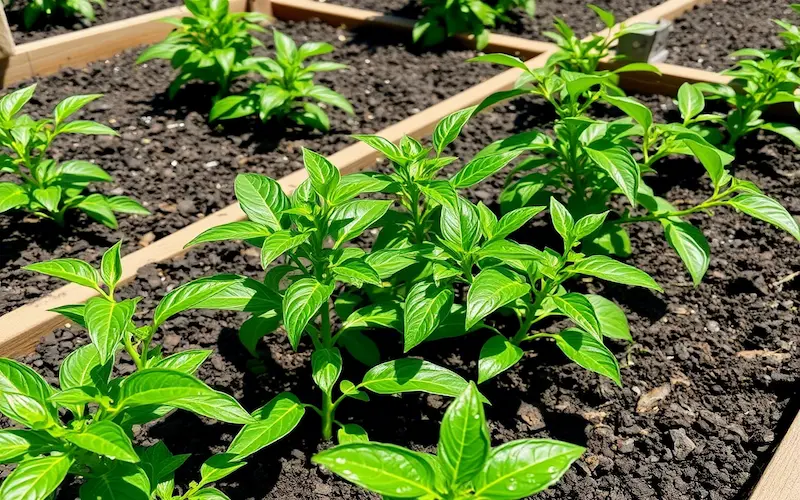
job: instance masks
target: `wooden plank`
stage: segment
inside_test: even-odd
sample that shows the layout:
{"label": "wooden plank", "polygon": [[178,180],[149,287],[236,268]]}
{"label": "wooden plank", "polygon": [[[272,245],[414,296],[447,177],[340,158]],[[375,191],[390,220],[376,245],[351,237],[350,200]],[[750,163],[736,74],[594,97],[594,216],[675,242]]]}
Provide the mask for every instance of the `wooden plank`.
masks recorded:
{"label": "wooden plank", "polygon": [[[327,2],[323,3],[311,0],[271,0],[274,15],[280,19],[295,21],[301,21],[315,18],[328,24],[355,29],[365,26],[381,27],[397,31],[405,31],[410,32],[414,25],[415,20],[374,11],[346,7]],[[489,38],[489,43],[482,51],[487,52],[499,52],[517,55],[524,58],[529,58],[550,50],[554,47],[551,43],[492,33]],[[475,47],[474,36],[457,36],[457,41],[463,45],[470,47]]]}
{"label": "wooden plank", "polygon": [[253,12],[258,12],[272,16],[273,14],[271,0],[249,0],[247,10]]}
{"label": "wooden plank", "polygon": [[[167,17],[182,17],[191,15],[185,7],[175,7],[93,27],[28,43],[18,45],[14,56],[10,58],[2,74],[2,85],[7,86],[24,79],[52,74],[66,67],[81,67],[91,62],[112,57],[122,51],[139,45],[148,44],[163,40],[174,27],[160,21]],[[230,0],[231,10],[235,12],[245,11],[248,0]]]}
{"label": "wooden plank", "polygon": [[0,9],[0,58],[6,59],[15,53],[15,44],[13,38],[4,9]]}
{"label": "wooden plank", "polygon": [[800,500],[800,412],[796,417],[782,440],[750,497],[750,500]]}

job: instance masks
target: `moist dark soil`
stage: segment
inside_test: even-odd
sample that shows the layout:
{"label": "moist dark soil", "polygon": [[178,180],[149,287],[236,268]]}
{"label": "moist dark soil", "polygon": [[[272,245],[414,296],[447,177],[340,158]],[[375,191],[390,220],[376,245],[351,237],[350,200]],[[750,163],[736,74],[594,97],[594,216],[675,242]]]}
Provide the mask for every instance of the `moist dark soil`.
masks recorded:
{"label": "moist dark soil", "polygon": [[6,13],[15,43],[19,44],[29,42],[94,26],[137,16],[160,10],[182,5],[182,0],[108,0],[105,8],[94,4],[96,18],[93,22],[74,17],[68,17],[58,14],[49,17],[42,15],[30,29],[26,29],[23,20],[23,9],[28,2],[24,1],[13,2],[11,6],[6,8]]}
{"label": "moist dark soil", "polygon": [[[348,70],[318,74],[318,82],[346,95],[356,110],[354,117],[335,109],[330,110],[332,130],[326,134],[279,122],[263,124],[256,119],[242,119],[211,127],[205,119],[215,90],[207,85],[189,85],[171,102],[165,93],[174,73],[164,60],[136,66],[135,60],[142,48],[130,50],[112,59],[38,80],[37,94],[25,109],[35,115],[49,114],[58,101],[70,95],[100,93],[106,95],[83,110],[79,118],[97,120],[119,131],[121,137],[68,136],[53,146],[54,158],[93,160],[113,175],[115,182],[89,186],[103,193],[128,195],[142,202],[153,214],[146,217],[120,215],[120,228],[114,231],[73,211],[68,218],[66,230],[18,212],[0,214],[0,232],[3,236],[0,260],[0,315],[61,285],[57,281],[20,270],[23,265],[53,258],[73,257],[96,261],[103,250],[124,237],[126,254],[151,241],[165,236],[234,202],[233,181],[239,172],[259,172],[278,178],[302,167],[301,146],[329,155],[353,142],[352,133],[374,133],[486,79],[498,70],[490,65],[474,65],[464,72],[464,61],[475,53],[467,50],[423,50],[406,46],[405,42],[384,33],[344,31],[318,22],[300,23],[277,23],[277,27],[299,41],[328,41],[337,47],[327,58],[350,65]],[[271,35],[264,38],[271,52]]]}
{"label": "moist dark soil", "polygon": [[[600,30],[605,27],[593,12],[587,8],[584,0],[543,0],[537,2],[535,16],[532,18],[519,8],[510,13],[511,22],[501,22],[492,31],[499,33],[522,36],[533,40],[551,41],[542,33],[553,30],[553,18],[558,17],[566,21],[580,37]],[[383,12],[418,20],[424,13],[425,9],[421,0],[331,0],[330,3]],[[618,22],[658,5],[661,1],[655,0],[602,0],[592,3],[615,14]]]}
{"label": "moist dark soil", "polygon": [[770,0],[719,0],[697,7],[676,19],[669,37],[670,52],[667,62],[709,70],[718,71],[729,68],[734,61],[727,56],[737,50],[744,48],[774,48],[782,45],[777,33],[782,29],[773,23],[772,19],[790,20],[796,25],[798,18],[789,7],[790,2]]}
{"label": "moist dark soil", "polygon": [[[550,437],[584,445],[589,449],[558,484],[541,494],[540,498],[621,499],[745,499],[797,408],[800,283],[800,245],[785,233],[726,209],[711,218],[691,219],[706,233],[713,255],[707,278],[695,289],[677,256],[667,247],[658,224],[641,224],[631,230],[634,256],[628,261],[650,273],[666,289],[663,294],[587,280],[570,284],[570,289],[603,293],[627,311],[636,344],[611,343],[622,367],[623,389],[566,361],[549,342],[534,343],[520,365],[480,387],[494,405],[487,409],[494,444],[529,437]],[[260,375],[236,338],[243,316],[235,313],[196,311],[179,314],[161,328],[158,339],[168,352],[199,347],[215,350],[198,375],[210,385],[234,395],[248,409],[257,408],[280,391],[293,390],[305,401],[318,402],[310,380],[309,344],[294,354],[282,332],[264,339]],[[219,487],[234,499],[306,499],[375,498],[310,464],[311,455],[330,444],[319,442],[318,419],[311,413],[291,435],[248,460],[249,464]],[[401,397],[374,396],[369,404],[352,401],[341,407],[337,418],[362,424],[373,439],[433,451],[447,399],[431,396],[408,395]],[[191,279],[228,271],[261,278],[258,250],[233,242],[198,247],[176,261],[148,266],[124,292],[125,297],[143,296],[140,319],[148,319],[160,296]],[[757,183],[795,214],[800,213],[798,151],[773,136],[758,136],[740,144],[738,175]],[[194,478],[200,462],[211,453],[223,450],[236,428],[210,423],[181,412],[143,429],[138,440],[163,439],[175,453],[196,453],[177,482],[184,485]],[[545,127],[551,117],[541,104],[517,101],[482,116],[470,124],[451,152],[467,159],[490,141],[533,127]],[[691,160],[676,159],[659,166],[659,174],[648,181],[657,193],[678,204],[699,202],[709,194],[709,183],[701,167]],[[475,379],[477,355],[488,331],[456,340],[433,342],[411,352]],[[87,342],[83,329],[67,326],[48,336],[26,360],[54,384],[59,361],[78,345]],[[469,192],[470,199],[487,201],[494,210],[502,178],[496,176]],[[378,331],[371,336],[380,343],[384,360],[402,356],[399,335]],[[540,219],[515,237],[541,246],[555,239]],[[647,98],[658,117],[676,117],[670,98]],[[358,380],[365,369],[346,356],[346,378]],[[133,369],[125,360],[122,373]]]}

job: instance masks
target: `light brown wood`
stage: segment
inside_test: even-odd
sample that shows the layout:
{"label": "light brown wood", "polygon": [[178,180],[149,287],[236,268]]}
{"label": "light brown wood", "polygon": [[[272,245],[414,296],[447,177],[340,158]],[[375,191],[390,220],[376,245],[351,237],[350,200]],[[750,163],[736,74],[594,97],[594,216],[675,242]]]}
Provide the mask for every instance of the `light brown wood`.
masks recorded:
{"label": "light brown wood", "polygon": [[5,59],[14,54],[15,50],[15,45],[11,31],[7,21],[6,15],[4,9],[0,9],[0,58]]}
{"label": "light brown wood", "polygon": [[273,14],[271,0],[249,0],[247,10],[253,12],[258,12],[272,16]]}
{"label": "light brown wood", "polygon": [[[183,17],[191,15],[185,7],[175,7],[62,35],[51,37],[17,46],[15,54],[9,59],[2,76],[2,85],[7,86],[22,80],[54,73],[66,67],[81,67],[88,63],[112,57],[122,51],[140,45],[153,43],[162,40],[174,27],[160,20],[169,17]],[[247,0],[231,0],[231,11],[240,12],[245,10]]]}
{"label": "light brown wood", "polygon": [[[677,91],[683,83],[701,83],[699,82],[726,84],[730,83],[731,78],[718,73],[692,68],[663,63],[653,64],[660,70],[661,75],[648,72],[632,72],[620,74],[620,86],[630,92],[638,92],[672,96],[677,95]],[[602,64],[602,68],[606,69],[613,68],[614,64]]]}
{"label": "light brown wood", "polygon": [[800,500],[800,414],[798,414],[780,443],[777,449],[751,495],[750,500]]}
{"label": "light brown wood", "polygon": [[[410,32],[414,25],[414,20],[402,17],[390,15],[380,12],[353,8],[342,6],[327,2],[319,2],[311,0],[272,0],[272,6],[274,14],[277,18],[296,21],[316,18],[328,24],[339,26],[344,26],[351,29],[367,25],[390,29],[394,31],[405,31]],[[482,51],[487,52],[501,52],[519,56],[523,58],[529,58],[554,48],[551,43],[492,33],[489,38],[489,43]],[[473,36],[457,36],[457,41],[466,46],[474,48],[475,44]]]}

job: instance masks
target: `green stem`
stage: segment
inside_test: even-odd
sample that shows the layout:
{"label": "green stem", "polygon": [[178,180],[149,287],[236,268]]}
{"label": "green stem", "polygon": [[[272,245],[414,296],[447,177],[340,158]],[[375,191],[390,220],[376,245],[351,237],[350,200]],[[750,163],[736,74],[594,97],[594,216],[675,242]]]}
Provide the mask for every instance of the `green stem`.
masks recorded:
{"label": "green stem", "polygon": [[624,217],[608,222],[612,224],[623,224],[640,222],[655,221],[668,218],[685,216],[704,211],[717,206],[722,206],[728,203],[724,201],[709,200],[689,209],[650,215],[637,217]]}
{"label": "green stem", "polygon": [[330,440],[332,436],[333,413],[335,408],[332,402],[331,396],[327,392],[323,392],[321,416],[322,420],[322,435],[325,440]]}
{"label": "green stem", "polygon": [[138,371],[144,368],[142,360],[135,347],[132,345],[130,335],[126,334],[123,335],[123,342],[126,350],[134,362]]}

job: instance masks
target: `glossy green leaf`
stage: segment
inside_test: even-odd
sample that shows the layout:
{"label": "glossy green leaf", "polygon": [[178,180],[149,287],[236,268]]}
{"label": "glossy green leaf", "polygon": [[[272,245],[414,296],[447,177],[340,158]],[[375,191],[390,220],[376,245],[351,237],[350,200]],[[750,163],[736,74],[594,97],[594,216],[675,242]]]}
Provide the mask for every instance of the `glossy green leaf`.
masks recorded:
{"label": "glossy green leaf", "polygon": [[[313,278],[304,278],[295,282],[286,290],[283,300],[283,312],[284,324],[292,347],[296,350],[302,335],[310,321],[318,314],[323,305],[327,303],[333,293],[334,283],[327,284],[321,283]],[[327,308],[322,312],[327,314]]]}
{"label": "glossy green leaf", "polygon": [[92,94],[88,95],[80,95],[70,96],[59,102],[56,106],[54,112],[54,117],[56,124],[60,124],[70,116],[91,102],[96,100],[102,97],[102,94]]}
{"label": "glossy green leaf", "polygon": [[488,340],[482,347],[479,355],[478,368],[478,384],[482,383],[492,378],[513,366],[522,358],[524,351],[518,346],[510,342],[503,335],[495,335]]}
{"label": "glossy green leaf", "polygon": [[20,462],[25,454],[36,456],[42,453],[52,451],[55,446],[58,446],[46,431],[10,429],[2,429],[0,432],[0,463],[9,463]]}
{"label": "glossy green leaf", "polygon": [[491,313],[525,295],[530,292],[530,286],[518,275],[508,270],[501,268],[488,268],[481,271],[474,279],[468,291],[467,299],[466,328],[469,329]]}
{"label": "glossy green leaf", "polygon": [[70,432],[65,435],[66,440],[82,449],[116,460],[134,463],[139,462],[139,458],[134,449],[129,437],[120,426],[109,420],[92,423],[80,432]]}
{"label": "glossy green leaf", "polygon": [[800,227],[798,227],[798,223],[786,209],[775,200],[767,196],[756,193],[742,193],[733,198],[730,203],[734,208],[751,216],[769,223],[787,232],[800,241]]}
{"label": "glossy green leaf", "polygon": [[225,224],[208,229],[196,237],[185,246],[188,247],[202,243],[217,241],[234,240],[244,240],[262,238],[270,235],[272,231],[265,225],[250,221],[238,221]]}
{"label": "glossy green leaf", "polygon": [[705,99],[701,90],[689,83],[683,83],[679,89],[677,98],[678,102],[678,107],[684,120],[689,120],[700,114],[705,109]]}
{"label": "glossy green leaf", "polygon": [[576,329],[567,329],[553,336],[558,346],[567,357],[582,367],[607,377],[614,381],[618,386],[622,386],[619,366],[615,357],[607,347],[591,333]]}
{"label": "glossy green leaf", "polygon": [[532,218],[545,209],[545,207],[523,207],[511,211],[507,213],[499,220],[491,239],[496,240],[505,238],[521,228],[531,220]]}
{"label": "glossy green leaf", "polygon": [[584,150],[594,163],[607,173],[630,201],[631,205],[636,206],[636,203],[640,180],[640,175],[638,166],[635,160],[631,155],[627,148],[614,144],[601,145],[597,143],[593,143],[592,147],[585,147]]}
{"label": "glossy green leaf", "polygon": [[116,285],[122,277],[122,268],[120,251],[122,240],[120,240],[103,254],[101,265],[101,276],[106,285],[111,289],[114,289]]}
{"label": "glossy green leaf", "polygon": [[305,167],[315,191],[327,199],[335,190],[339,182],[341,175],[338,169],[329,161],[325,157],[303,147],[303,158]]}
{"label": "glossy green leaf", "polygon": [[444,149],[457,138],[464,126],[472,115],[476,107],[472,106],[458,111],[443,118],[436,126],[434,130],[432,139],[434,147],[437,153],[441,155]]}
{"label": "glossy green leaf", "polygon": [[408,292],[404,308],[404,352],[408,352],[412,348],[421,343],[433,333],[450,312],[454,297],[454,292],[450,286],[444,285],[438,286],[430,281],[421,281],[414,284]]}
{"label": "glossy green leaf", "polygon": [[409,392],[420,392],[455,397],[461,394],[466,388],[468,384],[462,377],[447,369],[426,361],[410,358],[404,358],[383,363],[372,368],[366,373],[360,386],[378,394],[395,394]]}
{"label": "glossy green leaf", "polygon": [[96,289],[100,282],[100,275],[94,268],[87,263],[77,259],[56,259],[54,260],[32,264],[22,267],[24,269],[55,277],[87,287]]}
{"label": "glossy green leaf", "polygon": [[118,345],[122,339],[135,311],[136,303],[133,299],[120,302],[114,302],[102,297],[93,297],[87,301],[84,315],[89,336],[97,349],[103,364],[114,357]]}
{"label": "glossy green leaf", "polygon": [[221,480],[247,464],[244,462],[238,461],[236,455],[231,453],[224,453],[211,456],[202,464],[200,471],[202,484],[209,484]]}
{"label": "glossy green leaf", "polygon": [[258,357],[257,346],[260,339],[269,334],[274,332],[279,326],[281,322],[281,316],[273,310],[263,314],[253,316],[244,322],[240,328],[238,334],[240,340],[250,354],[254,357]]}
{"label": "glossy green leaf", "polygon": [[80,489],[80,500],[150,500],[151,484],[145,471],[137,465],[121,462],[116,462],[110,470],[101,475],[87,479]]}
{"label": "glossy green leaf", "polygon": [[307,241],[311,233],[295,234],[288,230],[279,230],[268,236],[264,240],[261,251],[261,262],[262,268],[266,269],[279,257],[285,253],[293,250]]}
{"label": "glossy green leaf", "polygon": [[352,239],[360,234],[379,220],[387,211],[392,203],[391,201],[375,200],[355,200],[336,207],[331,215],[331,219],[332,234],[335,240],[334,247],[339,248],[343,243]]}
{"label": "glossy green leaf", "polygon": [[479,183],[485,179],[495,174],[520,155],[522,151],[510,151],[489,155],[481,156],[474,159],[457,172],[450,181],[453,186],[458,189],[471,187]]}
{"label": "glossy green leaf", "polygon": [[591,333],[598,339],[602,339],[599,322],[596,317],[594,309],[590,301],[584,295],[577,293],[568,293],[563,295],[555,295],[551,297],[553,302],[559,311],[567,316],[577,325],[582,329]]}
{"label": "glossy green leaf", "polygon": [[292,393],[284,392],[275,397],[263,407],[253,412],[252,416],[255,421],[244,425],[230,445],[226,452],[236,454],[239,459],[243,459],[280,439],[290,433],[299,423],[305,412],[305,407]]}
{"label": "glossy green leaf", "polygon": [[573,265],[570,269],[571,272],[596,277],[608,281],[633,286],[639,286],[658,291],[663,291],[661,287],[646,273],[632,266],[625,264],[606,256],[598,255],[585,258]]}
{"label": "glossy green leaf", "polygon": [[480,221],[477,209],[473,204],[463,198],[458,198],[458,211],[444,205],[441,210],[440,224],[441,234],[444,239],[454,245],[458,248],[467,251],[472,250],[479,238],[481,233],[480,226]]}
{"label": "glossy green leaf", "polygon": [[362,427],[356,424],[348,423],[338,429],[337,434],[337,440],[338,444],[361,443],[369,442],[369,439],[366,430]]}
{"label": "glossy green leaf", "polygon": [[192,349],[178,352],[163,359],[157,362],[153,367],[175,370],[190,375],[194,374],[211,354],[213,351],[205,349]]}
{"label": "glossy green leaf", "polygon": [[5,479],[0,487],[0,497],[4,500],[46,500],[65,479],[73,460],[71,456],[65,455],[52,455],[26,459],[18,465],[16,469]]}
{"label": "glossy green leaf", "polygon": [[107,385],[110,378],[112,367],[112,362],[104,363],[99,354],[96,347],[92,343],[78,348],[70,353],[63,362],[59,370],[59,381],[62,391],[73,387],[92,386],[96,387],[102,391]]}
{"label": "glossy green leaf", "polygon": [[490,447],[489,431],[485,418],[482,398],[474,383],[470,383],[465,391],[452,402],[445,413],[441,426],[437,452],[437,456],[448,479],[448,483],[452,485],[460,485],[470,480],[482,467],[489,453]]}
{"label": "glossy green leaf", "polygon": [[268,227],[274,230],[281,229],[280,213],[288,208],[290,204],[280,185],[275,180],[263,175],[249,173],[237,175],[234,185],[236,197],[242,209],[251,221]]}
{"label": "glossy green leaf", "polygon": [[29,197],[25,190],[20,186],[9,182],[2,182],[0,185],[0,214],[14,208],[20,207],[27,204],[29,200]]}
{"label": "glossy green leaf", "polygon": [[638,124],[647,129],[653,124],[653,119],[652,110],[637,100],[631,97],[606,95],[603,99],[621,110],[626,114],[635,120]]}
{"label": "glossy green leaf", "polygon": [[28,427],[37,428],[52,425],[58,420],[55,406],[48,402],[48,398],[55,392],[43,378],[30,368],[18,362],[0,357],[0,412],[7,417]]}
{"label": "glossy green leaf", "polygon": [[797,128],[789,124],[772,122],[767,122],[758,126],[762,129],[776,133],[783,136],[791,141],[795,146],[800,148],[800,130]]}
{"label": "glossy green leaf", "polygon": [[375,270],[364,261],[357,259],[352,259],[334,267],[332,270],[337,279],[354,285],[359,287],[366,283],[374,285],[380,285],[381,281],[380,277]]}
{"label": "glossy green leaf", "polygon": [[317,349],[312,353],[311,361],[312,365],[312,378],[319,388],[326,394],[331,394],[333,388],[338,380],[342,370],[342,359],[338,348],[323,348]]}
{"label": "glossy green leaf", "polygon": [[554,197],[550,199],[550,214],[554,228],[565,242],[569,242],[574,241],[574,219],[565,206]]}
{"label": "glossy green leaf", "polygon": [[699,229],[687,222],[662,219],[665,231],[665,235],[668,242],[677,252],[690,274],[695,285],[698,286],[702,280],[710,264],[710,247],[705,237]]}
{"label": "glossy green leaf", "polygon": [[633,341],[630,332],[627,318],[623,310],[613,302],[599,295],[589,294],[585,296],[593,306],[597,318],[600,325],[600,329],[604,337],[630,341]]}

